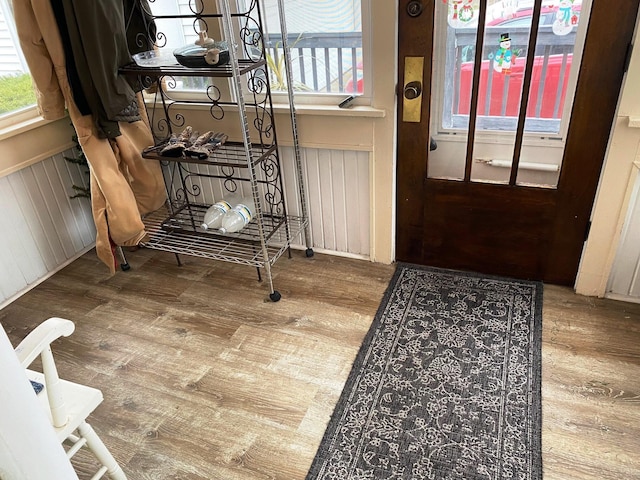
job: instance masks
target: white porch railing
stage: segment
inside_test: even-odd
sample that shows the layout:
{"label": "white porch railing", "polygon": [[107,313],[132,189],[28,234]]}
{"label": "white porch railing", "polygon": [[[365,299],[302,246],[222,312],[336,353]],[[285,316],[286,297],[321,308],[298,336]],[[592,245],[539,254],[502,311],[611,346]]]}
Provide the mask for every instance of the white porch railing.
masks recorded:
{"label": "white porch railing", "polygon": [[[319,32],[305,32],[301,33],[288,33],[287,42],[291,50],[292,70],[296,89],[327,93],[362,93],[363,84],[362,73],[362,34],[358,32],[325,33]],[[272,58],[277,66],[283,54],[282,45],[282,36],[278,34],[269,34],[266,39],[265,44],[267,51],[267,56]]]}
{"label": "white porch railing", "polygon": [[[530,27],[486,27],[478,104],[478,128],[484,130],[516,131]],[[553,33],[550,26],[540,26],[535,56],[532,84],[527,113],[526,131],[553,134],[559,132],[573,55],[575,40],[575,31],[565,36],[558,36]],[[444,102],[442,127],[446,129],[468,129],[477,30],[474,28],[448,29],[446,50]],[[497,50],[500,33],[509,32],[512,43],[511,49],[516,55],[511,74],[505,75],[493,71],[491,56]]]}

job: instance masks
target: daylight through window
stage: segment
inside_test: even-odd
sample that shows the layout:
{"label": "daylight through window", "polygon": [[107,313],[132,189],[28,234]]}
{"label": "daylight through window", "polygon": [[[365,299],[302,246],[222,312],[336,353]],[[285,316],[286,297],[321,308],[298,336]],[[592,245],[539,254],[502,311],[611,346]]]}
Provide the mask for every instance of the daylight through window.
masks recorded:
{"label": "daylight through window", "polygon": [[[296,93],[360,94],[364,92],[364,73],[361,0],[285,0],[285,9],[287,37],[292,63],[293,82]],[[208,12],[207,7],[196,1],[164,0],[150,4],[153,13],[163,18],[156,19],[158,32],[162,32],[162,44],[157,46],[170,52],[176,48],[193,43],[197,38],[197,25],[190,19],[169,17],[190,16],[196,11]],[[287,86],[282,46],[283,42],[277,0],[237,0],[237,12],[249,11],[252,4],[259,1],[264,24],[266,58],[269,67],[272,92],[286,91]],[[196,78],[176,78],[174,90],[206,90],[206,81]],[[213,30],[221,28],[208,19],[209,37],[221,36]]]}
{"label": "daylight through window", "polygon": [[0,0],[0,117],[4,117],[10,114],[34,105],[36,100],[28,67],[19,47],[19,42],[13,19],[11,7],[9,0]]}

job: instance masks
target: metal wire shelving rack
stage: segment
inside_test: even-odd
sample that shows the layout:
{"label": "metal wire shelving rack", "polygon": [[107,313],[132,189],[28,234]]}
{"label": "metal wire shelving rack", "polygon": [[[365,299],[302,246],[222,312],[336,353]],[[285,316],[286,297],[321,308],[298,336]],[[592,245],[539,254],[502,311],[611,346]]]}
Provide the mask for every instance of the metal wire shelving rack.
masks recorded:
{"label": "metal wire shelving rack", "polygon": [[[185,127],[184,108],[191,104],[202,104],[203,100],[193,100],[174,95],[171,87],[177,84],[176,78],[195,77],[207,79],[206,100],[212,122],[223,120],[226,112],[232,111],[238,118],[242,140],[227,142],[205,159],[163,157],[156,152],[144,153],[144,157],[159,161],[163,167],[168,198],[166,207],[143,218],[149,237],[145,247],[174,253],[180,264],[180,254],[205,258],[256,267],[261,281],[260,268],[264,270],[272,302],[280,300],[281,294],[274,288],[271,268],[286,251],[291,256],[291,241],[302,236],[306,245],[306,257],[312,257],[313,253],[297,129],[293,90],[288,90],[295,159],[298,209],[301,215],[288,215],[286,206],[280,157],[277,140],[265,44],[265,35],[259,0],[248,0],[245,11],[231,11],[229,0],[220,0],[220,13],[207,13],[198,0],[189,0],[189,15],[172,15],[168,17],[153,14],[144,0],[139,3],[150,21],[148,32],[149,50],[157,49],[165,36],[155,28],[155,20],[168,18],[193,21],[195,33],[206,30],[216,22],[229,46],[229,64],[220,67],[188,68],[180,65],[146,66],[131,65],[120,69],[123,74],[137,77],[144,87],[155,92],[152,107],[148,109],[150,121],[158,144]],[[222,183],[227,193],[237,192],[240,184],[250,189],[256,209],[254,219],[238,233],[221,233],[201,228],[205,211],[210,205],[202,202],[202,183],[213,179]],[[289,85],[293,85],[288,45],[283,41],[285,69]],[[286,25],[282,0],[278,0],[280,23],[286,40]],[[232,93],[224,96],[226,84]],[[222,84],[214,79],[227,79]]]}

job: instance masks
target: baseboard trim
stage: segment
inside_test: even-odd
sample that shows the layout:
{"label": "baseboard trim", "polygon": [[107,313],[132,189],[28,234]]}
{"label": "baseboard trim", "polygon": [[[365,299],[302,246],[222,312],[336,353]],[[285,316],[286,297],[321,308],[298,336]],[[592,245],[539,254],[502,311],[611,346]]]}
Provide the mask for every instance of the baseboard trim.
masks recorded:
{"label": "baseboard trim", "polygon": [[7,299],[0,303],[0,310],[1,310],[8,305],[52,276],[56,273],[70,264],[77,259],[91,250],[95,248],[95,243],[94,243],[87,247],[86,247],[64,262],[58,266],[53,270],[49,272],[39,279],[26,287]]}

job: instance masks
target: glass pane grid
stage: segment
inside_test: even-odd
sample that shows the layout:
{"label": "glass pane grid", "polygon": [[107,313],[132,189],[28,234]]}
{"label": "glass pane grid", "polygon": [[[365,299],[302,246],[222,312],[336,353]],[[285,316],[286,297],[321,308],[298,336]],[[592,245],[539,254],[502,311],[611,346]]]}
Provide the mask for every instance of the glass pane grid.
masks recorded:
{"label": "glass pane grid", "polygon": [[[441,72],[440,78],[434,78],[434,112],[440,112],[440,118],[433,124],[438,141],[438,149],[429,155],[429,178],[464,179],[469,131],[474,73],[480,68],[477,98],[477,113],[473,138],[471,173],[469,181],[487,183],[509,183],[514,181],[510,171],[517,143],[521,142],[516,185],[556,186],[563,152],[556,141],[562,138],[563,116],[570,113],[567,104],[573,97],[572,69],[576,68],[572,59],[578,37],[578,26],[583,23],[581,0],[558,2],[540,1],[540,17],[532,66],[522,140],[518,140],[517,131],[521,107],[532,24],[534,0],[515,0],[508,2],[490,0],[486,1],[486,18],[484,27],[483,50],[480,63],[475,63],[480,1],[465,2],[436,2],[436,51],[441,51],[441,69],[434,65],[433,72]],[[463,3],[473,10],[463,18],[460,8]]]}

